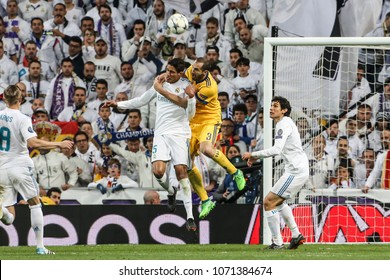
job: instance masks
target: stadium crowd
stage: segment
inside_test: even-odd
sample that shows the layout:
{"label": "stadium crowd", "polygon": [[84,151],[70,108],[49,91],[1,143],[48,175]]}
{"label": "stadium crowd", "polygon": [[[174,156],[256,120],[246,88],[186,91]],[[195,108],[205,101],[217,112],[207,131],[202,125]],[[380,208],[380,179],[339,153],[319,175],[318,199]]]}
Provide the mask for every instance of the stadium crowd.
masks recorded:
{"label": "stadium crowd", "polygon": [[[270,33],[269,26],[275,1],[261,0],[201,1],[214,3],[206,12],[187,15],[191,26],[182,34],[173,34],[167,27],[167,20],[175,11],[161,0],[97,0],[93,1],[57,0],[52,1],[36,0],[9,0],[0,2],[0,93],[9,85],[17,85],[23,94],[21,111],[32,118],[36,132],[41,139],[61,141],[69,138],[76,144],[72,149],[44,150],[32,154],[35,166],[34,175],[41,188],[41,195],[45,196],[48,190],[54,187],[64,191],[73,187],[97,188],[103,194],[129,188],[155,189],[159,187],[151,168],[151,155],[153,147],[153,131],[156,119],[156,102],[131,110],[103,107],[107,100],[124,101],[140,96],[153,85],[154,78],[165,71],[168,62],[173,58],[183,59],[189,67],[198,57],[204,57],[210,66],[208,70],[218,84],[218,97],[222,112],[221,127],[215,146],[237,164],[244,152],[261,150],[263,146],[263,41]],[[373,91],[369,84],[379,78],[365,79],[366,64],[357,72],[356,84],[350,91],[346,108],[356,106],[356,115],[328,120],[323,131],[319,128],[321,117],[314,112],[300,111],[291,116],[297,124],[311,168],[311,175],[306,187],[310,189],[327,188],[361,188],[365,193],[371,188],[390,188],[390,166],[383,168],[383,163],[389,156],[387,152],[390,144],[390,109],[387,113],[387,101],[390,97],[390,79],[384,79],[383,93],[371,102],[357,103],[360,99]],[[226,202],[237,187],[229,174],[215,162],[201,154],[197,158],[196,163],[203,176],[203,182],[207,191],[213,193],[219,202]],[[114,143],[101,144],[95,136],[109,133],[145,131],[145,137],[134,137]],[[378,19],[378,26],[384,31],[383,36],[388,36],[387,16],[382,20]],[[253,203],[258,183],[247,194],[246,203]],[[64,127],[70,123],[72,128],[67,134]],[[388,1],[383,1],[383,10],[387,9]],[[0,99],[0,109],[6,106]]]}

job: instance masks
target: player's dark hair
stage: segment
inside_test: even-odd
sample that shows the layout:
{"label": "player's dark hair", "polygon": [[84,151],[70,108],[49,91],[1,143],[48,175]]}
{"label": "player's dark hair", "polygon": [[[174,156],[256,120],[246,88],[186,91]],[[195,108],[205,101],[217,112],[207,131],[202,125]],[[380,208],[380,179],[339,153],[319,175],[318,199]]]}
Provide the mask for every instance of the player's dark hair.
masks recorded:
{"label": "player's dark hair", "polygon": [[168,62],[168,65],[170,65],[176,69],[177,73],[182,73],[187,68],[185,63],[183,59],[178,58],[174,58]]}
{"label": "player's dark hair", "polygon": [[290,103],[286,98],[279,96],[275,96],[272,98],[272,102],[278,102],[280,105],[281,109],[287,109],[287,112],[283,115],[286,116],[290,116],[291,111],[291,107]]}

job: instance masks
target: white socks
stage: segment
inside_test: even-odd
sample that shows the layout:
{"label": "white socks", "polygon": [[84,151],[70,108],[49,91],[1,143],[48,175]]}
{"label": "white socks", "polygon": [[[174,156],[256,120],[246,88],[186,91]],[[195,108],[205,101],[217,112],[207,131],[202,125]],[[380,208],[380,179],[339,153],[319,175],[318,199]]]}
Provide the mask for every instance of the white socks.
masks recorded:
{"label": "white socks", "polygon": [[160,178],[158,178],[155,176],[156,179],[162,187],[166,190],[167,190],[167,191],[169,195],[173,195],[174,194],[174,190],[173,189],[169,184],[169,182],[168,177],[166,173],[164,173],[164,175]]}
{"label": "white socks", "polygon": [[43,232],[44,226],[42,209],[41,208],[41,204],[36,204],[38,205],[29,206],[30,210],[31,224],[31,226],[35,234],[37,248],[44,248],[43,241]]}
{"label": "white socks", "polygon": [[291,231],[292,233],[292,237],[294,238],[299,236],[300,232],[295,221],[295,219],[292,213],[292,209],[285,203],[280,204],[282,205],[277,206],[277,209],[285,222]]}
{"label": "white socks", "polygon": [[1,221],[6,225],[11,225],[13,223],[14,219],[14,215],[10,213],[6,207],[2,207],[3,217],[2,216]]}
{"label": "white socks", "polygon": [[190,182],[188,178],[185,178],[181,180],[180,179],[179,183],[183,191],[184,202],[184,206],[186,211],[187,216],[187,220],[191,218],[193,219],[192,204],[192,193],[190,185]]}
{"label": "white socks", "polygon": [[281,236],[280,227],[280,222],[279,213],[277,209],[275,209],[268,211],[264,211],[265,216],[267,219],[268,224],[272,235],[272,241],[277,245],[282,245],[283,243],[282,234]]}

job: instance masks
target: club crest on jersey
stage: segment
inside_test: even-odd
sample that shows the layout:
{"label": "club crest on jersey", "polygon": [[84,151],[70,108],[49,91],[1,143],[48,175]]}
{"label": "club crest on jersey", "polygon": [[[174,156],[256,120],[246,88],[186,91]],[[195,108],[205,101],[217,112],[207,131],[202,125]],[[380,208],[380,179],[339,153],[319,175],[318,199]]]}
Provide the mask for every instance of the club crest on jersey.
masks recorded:
{"label": "club crest on jersey", "polygon": [[280,128],[277,132],[277,136],[276,134],[275,139],[282,139],[283,130],[281,129]]}

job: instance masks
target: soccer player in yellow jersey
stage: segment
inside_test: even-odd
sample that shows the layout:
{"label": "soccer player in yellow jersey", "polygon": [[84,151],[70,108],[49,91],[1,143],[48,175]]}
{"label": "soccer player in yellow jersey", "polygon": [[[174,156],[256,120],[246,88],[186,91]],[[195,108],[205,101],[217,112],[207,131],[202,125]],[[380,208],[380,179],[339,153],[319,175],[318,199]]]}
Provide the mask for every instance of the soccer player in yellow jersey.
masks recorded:
{"label": "soccer player in yellow jersey", "polygon": [[[242,172],[236,168],[226,157],[223,153],[215,148],[215,141],[221,125],[221,109],[218,99],[218,91],[217,84],[209,71],[210,65],[204,58],[199,58],[187,69],[185,74],[192,84],[195,90],[196,104],[196,111],[195,115],[190,121],[190,125],[192,134],[190,144],[190,153],[192,161],[200,152],[213,160],[226,169],[229,174],[232,174],[239,190],[242,190],[245,186],[245,180]],[[207,193],[203,186],[201,174],[197,167],[193,166],[188,173],[190,181],[195,191],[202,201],[200,219],[205,218],[215,206],[215,202],[209,200]],[[173,94],[172,96],[167,92],[159,92],[174,103],[178,102]]]}

